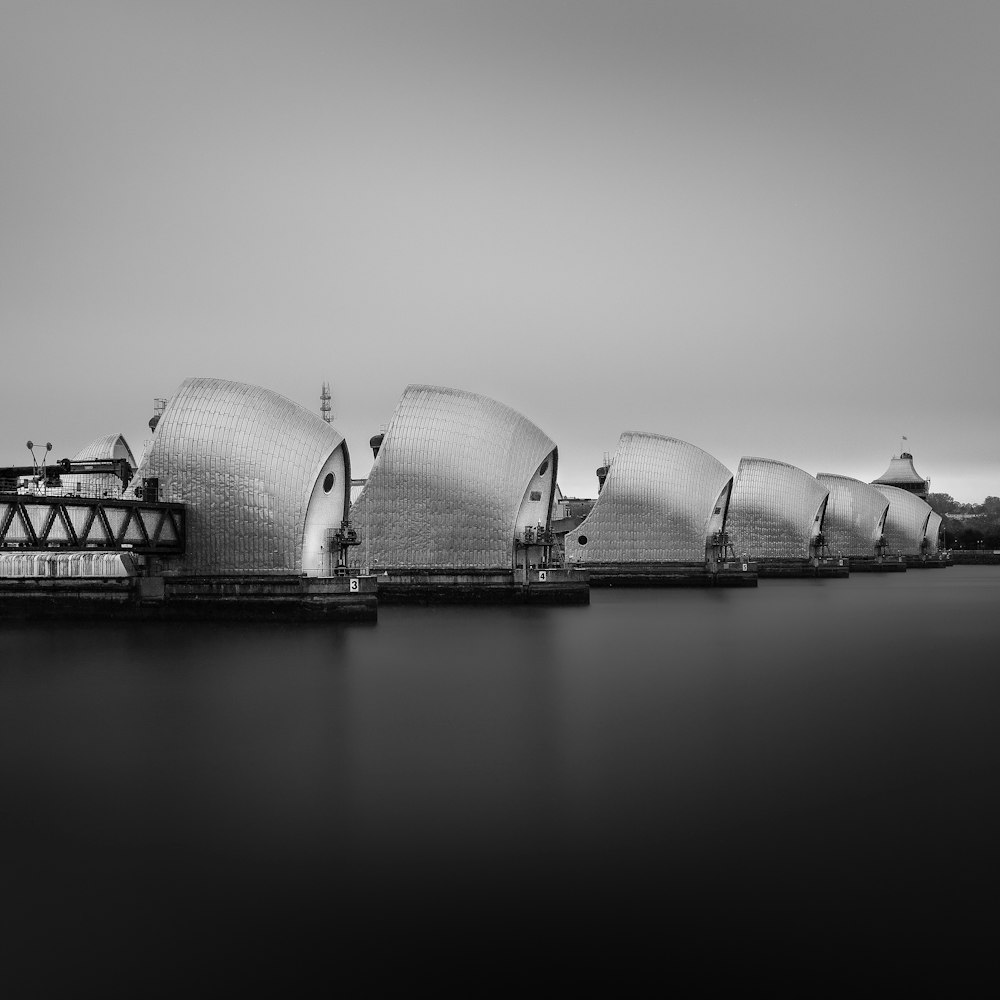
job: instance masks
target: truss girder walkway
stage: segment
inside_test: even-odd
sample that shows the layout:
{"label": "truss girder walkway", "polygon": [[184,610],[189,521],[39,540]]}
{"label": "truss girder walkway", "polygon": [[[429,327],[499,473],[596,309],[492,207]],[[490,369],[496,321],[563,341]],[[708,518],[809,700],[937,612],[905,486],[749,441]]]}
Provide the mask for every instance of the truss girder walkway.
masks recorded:
{"label": "truss girder walkway", "polygon": [[98,499],[64,496],[43,496],[0,493],[0,549],[62,551],[85,550],[127,550],[138,554],[175,555],[183,553],[185,542],[185,504],[104,498]]}

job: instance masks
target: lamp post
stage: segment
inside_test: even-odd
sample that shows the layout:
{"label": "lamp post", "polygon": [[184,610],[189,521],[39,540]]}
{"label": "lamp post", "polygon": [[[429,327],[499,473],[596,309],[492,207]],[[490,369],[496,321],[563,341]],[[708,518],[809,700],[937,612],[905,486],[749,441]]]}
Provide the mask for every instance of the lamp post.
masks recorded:
{"label": "lamp post", "polygon": [[46,443],[42,458],[41,465],[34,452],[35,445],[32,440],[28,440],[26,445],[32,456],[34,474],[37,479],[36,488],[40,489],[44,488],[45,478],[45,473],[44,458],[47,453],[52,450],[52,445],[50,441]]}

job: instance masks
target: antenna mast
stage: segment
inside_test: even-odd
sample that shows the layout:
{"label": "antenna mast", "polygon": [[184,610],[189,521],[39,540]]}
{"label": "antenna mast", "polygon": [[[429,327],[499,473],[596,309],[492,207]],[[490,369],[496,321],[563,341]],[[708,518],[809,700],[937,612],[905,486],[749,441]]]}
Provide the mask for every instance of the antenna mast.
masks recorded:
{"label": "antenna mast", "polygon": [[324,381],[322,384],[320,409],[323,420],[327,423],[331,423],[333,418],[331,404],[331,395],[329,382]]}

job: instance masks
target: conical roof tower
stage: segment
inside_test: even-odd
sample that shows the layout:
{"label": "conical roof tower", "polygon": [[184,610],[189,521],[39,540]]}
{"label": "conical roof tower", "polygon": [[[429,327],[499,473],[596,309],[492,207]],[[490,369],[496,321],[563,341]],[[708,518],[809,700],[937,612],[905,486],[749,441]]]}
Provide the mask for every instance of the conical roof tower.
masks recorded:
{"label": "conical roof tower", "polygon": [[915,469],[912,454],[903,450],[898,456],[893,456],[887,469],[880,477],[872,481],[872,485],[880,485],[893,486],[910,492],[922,498],[926,498],[929,494],[930,480],[920,476]]}

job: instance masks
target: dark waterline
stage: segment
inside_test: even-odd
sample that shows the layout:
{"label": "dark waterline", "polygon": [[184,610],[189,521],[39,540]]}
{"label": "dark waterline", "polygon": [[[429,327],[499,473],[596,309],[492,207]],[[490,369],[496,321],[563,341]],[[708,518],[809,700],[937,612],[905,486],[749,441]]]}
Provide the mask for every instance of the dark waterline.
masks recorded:
{"label": "dark waterline", "polygon": [[986,933],[980,913],[996,908],[998,823],[992,806],[1000,748],[996,719],[1000,690],[1000,567],[957,567],[838,581],[763,581],[756,591],[595,590],[590,608],[382,608],[377,626],[2,626],[0,633],[0,790],[3,796],[3,940],[17,955],[49,950],[84,970],[207,960],[227,949],[378,940],[391,950],[399,937],[572,940],[620,934],[634,942],[682,926],[687,933],[779,935],[849,931],[857,947],[877,948],[892,935],[927,927]]}

